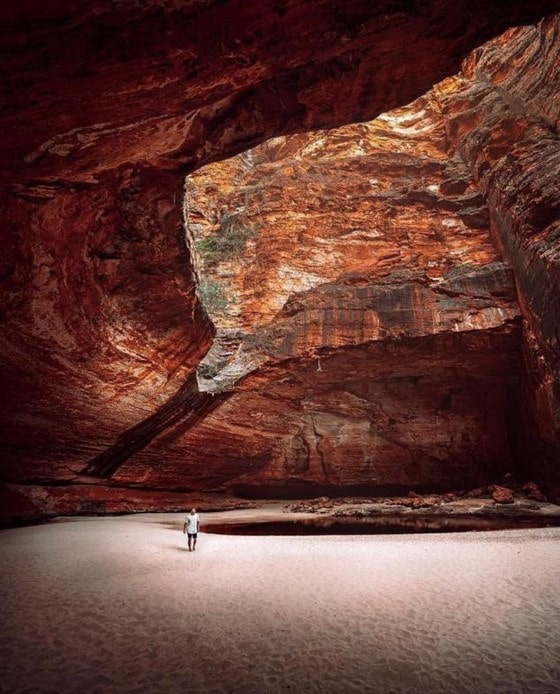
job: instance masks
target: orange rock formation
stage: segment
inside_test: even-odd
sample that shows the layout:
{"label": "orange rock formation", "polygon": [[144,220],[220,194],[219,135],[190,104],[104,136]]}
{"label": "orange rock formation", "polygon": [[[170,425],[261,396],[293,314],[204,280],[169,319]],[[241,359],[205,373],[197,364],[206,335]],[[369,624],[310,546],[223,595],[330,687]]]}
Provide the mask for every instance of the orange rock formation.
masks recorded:
{"label": "orange rock formation", "polygon": [[[512,468],[530,468],[553,496],[558,494],[560,412],[558,327],[560,284],[558,265],[558,18],[514,29],[467,56],[460,76],[446,80],[412,104],[370,121],[378,113],[403,105],[455,71],[466,53],[509,26],[532,22],[559,8],[557,2],[470,3],[463,13],[454,1],[406,6],[397,2],[266,2],[183,3],[180,9],[160,0],[136,8],[95,0],[80,11],[64,0],[46,5],[31,0],[0,9],[5,30],[2,197],[2,474],[11,496],[56,513],[52,484],[99,486],[99,499],[111,497],[100,487],[128,488],[279,493],[313,489],[449,486],[487,481]],[[194,174],[187,183],[187,237],[183,217],[184,175],[200,165],[230,156],[274,135],[285,136]],[[290,136],[286,134],[366,120],[337,130]],[[68,492],[64,511],[80,508],[75,492]]]}

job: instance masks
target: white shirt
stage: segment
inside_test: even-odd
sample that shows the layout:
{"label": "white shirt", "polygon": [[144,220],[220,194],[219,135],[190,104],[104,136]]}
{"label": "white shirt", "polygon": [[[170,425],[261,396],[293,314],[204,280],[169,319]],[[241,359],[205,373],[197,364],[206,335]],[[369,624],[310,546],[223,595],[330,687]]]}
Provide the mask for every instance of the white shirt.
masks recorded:
{"label": "white shirt", "polygon": [[186,519],[187,527],[187,533],[192,534],[197,533],[198,531],[199,516],[196,512],[195,514],[189,514]]}

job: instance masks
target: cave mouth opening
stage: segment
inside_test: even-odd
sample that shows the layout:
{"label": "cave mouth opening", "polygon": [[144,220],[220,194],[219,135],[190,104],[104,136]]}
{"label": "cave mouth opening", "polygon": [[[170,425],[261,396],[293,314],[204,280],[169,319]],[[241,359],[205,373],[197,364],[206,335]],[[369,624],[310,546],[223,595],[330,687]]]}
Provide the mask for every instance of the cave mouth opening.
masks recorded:
{"label": "cave mouth opening", "polygon": [[[511,75],[505,67],[509,41],[526,31],[522,28],[469,56],[461,76],[449,77],[414,102],[369,121],[332,129],[274,138],[240,155],[203,167],[187,178],[184,205],[186,248],[174,192],[173,207],[185,283],[166,304],[172,316],[178,294],[189,314],[176,320],[178,340],[177,362],[188,343],[190,361],[164,392],[172,396],[137,426],[131,426],[107,452],[95,457],[93,473],[122,482],[169,489],[180,484],[182,490],[267,497],[324,489],[332,496],[353,490],[475,488],[513,473],[523,478],[526,462],[529,397],[520,391],[520,314],[512,271],[497,249],[496,206],[489,217],[482,171],[472,158],[508,154],[517,126],[528,117],[521,98],[510,99]],[[473,141],[487,114],[478,98],[482,89],[507,124],[488,131],[492,152],[479,150]],[[181,177],[174,171],[169,177],[180,200]],[[216,333],[211,349],[200,359],[211,339],[211,322]],[[119,467],[141,450],[128,471]],[[186,373],[189,380],[179,391],[173,389]],[[179,333],[186,322],[193,329],[187,337]],[[178,370],[162,369],[162,380]]]}
{"label": "cave mouth opening", "polygon": [[[201,55],[186,48],[197,33],[156,30],[160,22],[181,22],[181,11],[140,14],[133,21],[153,28],[130,33],[129,18],[109,12],[112,38],[137,36],[122,54],[108,44],[91,56],[87,12],[76,27],[61,16],[42,28],[15,21],[11,48],[29,47],[29,60],[14,59],[5,174],[5,275],[9,290],[3,344],[7,451],[3,465],[6,493],[23,513],[172,507],[186,494],[288,491],[293,488],[338,490],[470,486],[521,470],[558,499],[558,401],[556,229],[557,191],[557,17],[540,18],[555,7],[547,1],[525,12],[515,7],[483,18],[484,8],[449,31],[444,6],[399,15],[396,24],[361,28],[321,55],[298,43],[310,27],[322,45],[325,34],[294,16],[270,25],[264,10],[250,31],[244,15],[226,27],[231,35],[254,31],[250,56],[269,55],[274,60],[238,65],[230,60],[240,47],[205,40]],[[342,129],[279,138],[210,169],[200,170],[187,184],[187,233],[199,225],[190,247],[200,266],[200,280],[194,283],[182,225],[183,173],[271,135],[357,120],[407,100],[457,68],[464,55],[461,76],[448,78],[411,105]],[[54,66],[41,60],[48,41],[60,31],[86,52],[68,50]],[[524,314],[521,361],[519,314],[511,273],[500,254],[513,264]],[[297,44],[293,53],[270,38],[286,20],[295,31],[282,33]],[[222,34],[223,2],[201,38]],[[196,286],[219,335],[205,358],[214,331],[195,294]],[[514,23],[507,33],[465,55],[467,51]],[[92,69],[72,69],[78,53]],[[424,36],[422,43],[402,41],[405,36]]]}
{"label": "cave mouth opening", "polygon": [[[228,455],[242,461],[249,448],[252,462],[222,488],[240,496],[289,498],[289,490],[324,488],[332,495],[357,489],[474,487],[512,473],[522,475],[513,437],[520,420],[518,405],[520,318],[511,268],[504,264],[490,236],[487,207],[464,161],[448,148],[442,102],[452,87],[449,79],[414,102],[370,121],[332,129],[274,138],[235,157],[202,167],[186,179],[184,209],[186,236],[193,260],[198,295],[216,329],[213,345],[196,369],[199,392],[231,395],[236,409],[230,424]],[[243,430],[255,431],[260,449]]]}

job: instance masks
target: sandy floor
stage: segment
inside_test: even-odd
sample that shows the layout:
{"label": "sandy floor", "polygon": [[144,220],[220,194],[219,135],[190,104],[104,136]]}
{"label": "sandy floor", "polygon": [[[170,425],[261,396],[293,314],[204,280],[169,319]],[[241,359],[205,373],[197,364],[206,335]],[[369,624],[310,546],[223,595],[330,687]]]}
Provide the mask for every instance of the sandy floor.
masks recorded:
{"label": "sandy floor", "polygon": [[179,514],[80,519],[0,532],[0,598],[4,609],[0,637],[0,691],[13,693],[176,692],[389,692],[543,694],[560,692],[560,528],[479,533],[388,536],[250,537],[201,534],[196,553],[186,552]]}

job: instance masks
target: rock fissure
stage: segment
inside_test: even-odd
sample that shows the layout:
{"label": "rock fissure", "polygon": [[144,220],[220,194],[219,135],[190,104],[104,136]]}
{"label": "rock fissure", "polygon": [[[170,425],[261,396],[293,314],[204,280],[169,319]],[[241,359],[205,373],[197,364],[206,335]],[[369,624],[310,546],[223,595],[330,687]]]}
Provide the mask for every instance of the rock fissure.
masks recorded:
{"label": "rock fissure", "polygon": [[329,477],[329,472],[326,457],[321,447],[321,443],[323,436],[319,433],[315,416],[311,413],[310,419],[315,440],[315,444],[314,448],[319,460],[324,479],[324,483],[330,485],[332,483]]}
{"label": "rock fissure", "polygon": [[172,429],[174,438],[183,435],[197,424],[224,400],[224,396],[214,396],[199,392],[195,377],[190,377],[184,385],[160,408],[146,419],[120,435],[115,443],[97,456],[85,466],[81,473],[86,476],[111,477],[126,461],[143,448],[159,435]]}

